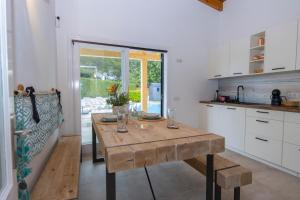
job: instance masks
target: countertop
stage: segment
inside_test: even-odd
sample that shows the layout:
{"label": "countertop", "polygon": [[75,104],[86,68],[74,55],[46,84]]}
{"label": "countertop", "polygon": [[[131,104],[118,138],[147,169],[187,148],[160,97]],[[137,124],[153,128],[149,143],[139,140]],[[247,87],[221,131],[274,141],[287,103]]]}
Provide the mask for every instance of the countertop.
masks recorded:
{"label": "countertop", "polygon": [[268,104],[264,104],[246,103],[239,103],[241,104],[233,103],[226,103],[210,101],[199,101],[199,103],[208,104],[221,105],[225,106],[240,107],[248,108],[259,109],[272,110],[276,111],[291,112],[300,113],[300,109],[299,107],[295,107],[277,106],[273,106]]}

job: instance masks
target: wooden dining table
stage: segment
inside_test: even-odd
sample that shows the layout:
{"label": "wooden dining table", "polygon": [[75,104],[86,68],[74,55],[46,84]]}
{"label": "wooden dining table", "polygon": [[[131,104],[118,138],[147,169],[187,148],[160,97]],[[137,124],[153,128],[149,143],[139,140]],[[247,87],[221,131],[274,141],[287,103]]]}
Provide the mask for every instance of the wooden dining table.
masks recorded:
{"label": "wooden dining table", "polygon": [[[225,148],[225,141],[224,137],[193,128],[178,122],[179,129],[171,129],[167,128],[167,120],[163,119],[159,120],[146,120],[130,119],[128,122],[128,132],[124,133],[117,133],[117,123],[109,123],[101,122],[101,118],[108,114],[92,114],[93,162],[105,161],[106,167],[106,196],[107,200],[116,200],[116,173],[121,171],[135,169],[172,161],[181,161],[193,158],[202,155],[207,155],[206,184],[206,200],[213,200],[214,154],[224,152]],[[103,158],[97,158],[96,138],[98,139]]]}

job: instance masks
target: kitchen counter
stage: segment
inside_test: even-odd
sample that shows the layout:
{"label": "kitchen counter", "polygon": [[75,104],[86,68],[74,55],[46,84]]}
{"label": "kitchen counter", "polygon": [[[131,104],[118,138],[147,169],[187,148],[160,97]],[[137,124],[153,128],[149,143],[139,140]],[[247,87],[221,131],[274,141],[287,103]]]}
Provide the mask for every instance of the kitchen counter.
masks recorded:
{"label": "kitchen counter", "polygon": [[272,110],[276,111],[291,112],[300,113],[300,109],[299,107],[295,107],[277,106],[273,106],[268,104],[264,104],[248,103],[239,103],[241,104],[233,103],[224,103],[220,102],[206,101],[200,101],[199,103],[207,104],[220,105],[226,106],[239,107],[249,108],[258,109]]}

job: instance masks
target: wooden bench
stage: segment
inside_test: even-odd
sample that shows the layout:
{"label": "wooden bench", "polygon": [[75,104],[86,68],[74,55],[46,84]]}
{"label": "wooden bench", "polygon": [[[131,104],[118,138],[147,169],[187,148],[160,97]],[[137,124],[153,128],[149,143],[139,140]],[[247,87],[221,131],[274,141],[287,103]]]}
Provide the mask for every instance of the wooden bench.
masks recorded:
{"label": "wooden bench", "polygon": [[[221,188],[226,189],[234,189],[234,200],[240,200],[240,187],[247,185],[252,183],[252,172],[249,170],[229,160],[224,158],[219,155],[215,155],[214,164],[214,168],[215,174],[214,172],[215,188],[215,200],[221,200]],[[198,171],[204,175],[206,175],[206,156],[199,156],[190,160],[185,160],[185,162]]]}
{"label": "wooden bench", "polygon": [[32,192],[31,197],[32,200],[62,200],[77,199],[78,197],[79,175],[80,171],[81,149],[81,136],[71,136],[67,137],[61,137],[58,142],[45,167]]}

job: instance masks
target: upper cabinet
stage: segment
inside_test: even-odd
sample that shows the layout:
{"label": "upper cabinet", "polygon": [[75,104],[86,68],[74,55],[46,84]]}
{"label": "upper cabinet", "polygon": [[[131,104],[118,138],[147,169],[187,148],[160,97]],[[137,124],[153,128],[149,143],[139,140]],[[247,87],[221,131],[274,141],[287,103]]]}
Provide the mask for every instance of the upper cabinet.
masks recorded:
{"label": "upper cabinet", "polygon": [[277,26],[275,26],[266,30],[266,35],[265,58],[265,72],[274,72],[283,71],[296,70],[297,38],[298,25],[297,20],[293,22],[287,23]]}
{"label": "upper cabinet", "polygon": [[246,38],[244,38],[236,40],[231,41],[230,46],[230,72],[229,76],[238,76],[245,75],[249,74],[249,57],[250,49],[249,51],[250,45],[250,41],[248,37]]}
{"label": "upper cabinet", "polygon": [[229,52],[229,43],[225,43],[221,45],[212,49],[211,50],[209,54],[209,78],[220,78],[228,76],[229,72],[229,61],[230,57]]}
{"label": "upper cabinet", "polygon": [[229,42],[214,49],[210,52],[209,63],[209,79],[213,79],[220,78],[250,75],[298,70],[300,70],[300,30],[298,21],[292,21],[280,25],[274,26],[255,34],[245,38],[234,39]]}

